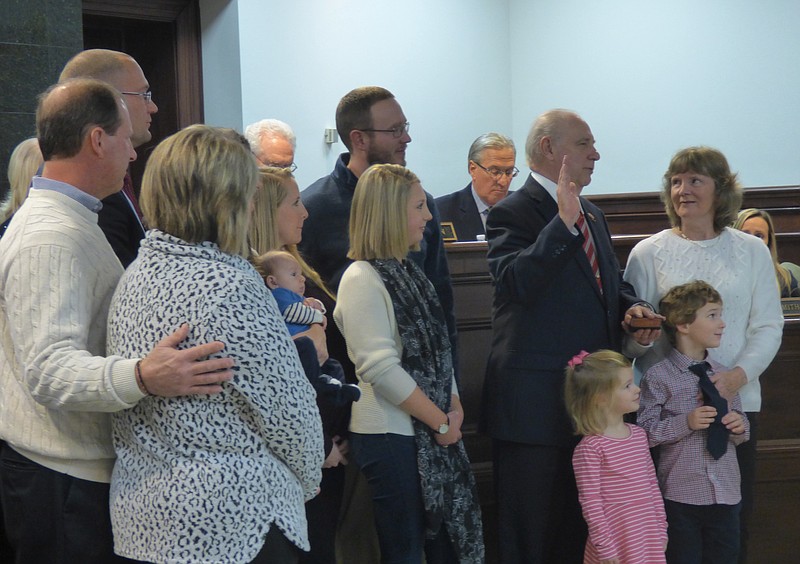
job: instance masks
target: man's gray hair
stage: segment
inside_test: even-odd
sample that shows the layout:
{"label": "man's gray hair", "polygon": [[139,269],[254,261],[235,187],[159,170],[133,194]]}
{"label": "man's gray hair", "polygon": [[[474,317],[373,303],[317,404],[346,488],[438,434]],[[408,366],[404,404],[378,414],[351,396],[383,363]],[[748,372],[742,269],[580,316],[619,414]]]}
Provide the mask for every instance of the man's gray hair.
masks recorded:
{"label": "man's gray hair", "polygon": [[516,150],[513,141],[509,138],[499,133],[494,132],[490,132],[481,135],[473,142],[469,150],[468,160],[481,164],[480,159],[484,151],[488,149],[498,150],[507,149],[513,150],[516,156]]}
{"label": "man's gray hair", "polygon": [[543,160],[543,155],[541,151],[541,142],[544,137],[549,137],[552,139],[559,139],[562,133],[562,127],[565,122],[576,118],[581,119],[579,115],[571,110],[561,109],[554,109],[543,113],[536,119],[532,125],[526,140],[526,155],[527,163],[529,167],[539,163]]}
{"label": "man's gray hair", "polygon": [[252,151],[260,160],[261,156],[260,144],[262,139],[266,137],[281,137],[287,140],[291,145],[293,149],[296,149],[296,137],[291,127],[284,122],[279,120],[270,118],[261,120],[252,124],[248,125],[245,131],[245,136],[250,145]]}

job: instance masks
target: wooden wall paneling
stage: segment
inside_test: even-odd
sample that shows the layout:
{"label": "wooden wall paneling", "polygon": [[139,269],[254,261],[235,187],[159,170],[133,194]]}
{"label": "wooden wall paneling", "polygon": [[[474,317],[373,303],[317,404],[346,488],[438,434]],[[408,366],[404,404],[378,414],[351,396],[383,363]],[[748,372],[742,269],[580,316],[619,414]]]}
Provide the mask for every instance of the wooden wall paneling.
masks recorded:
{"label": "wooden wall paneling", "polygon": [[478,423],[484,373],[491,343],[491,315],[493,294],[486,258],[486,243],[467,242],[447,244],[447,250],[452,282],[459,340],[460,391],[465,413],[463,432],[465,445],[469,454],[481,505],[486,545],[486,562],[497,562],[496,526],[496,507],[492,480],[491,443],[489,437],[478,432]]}

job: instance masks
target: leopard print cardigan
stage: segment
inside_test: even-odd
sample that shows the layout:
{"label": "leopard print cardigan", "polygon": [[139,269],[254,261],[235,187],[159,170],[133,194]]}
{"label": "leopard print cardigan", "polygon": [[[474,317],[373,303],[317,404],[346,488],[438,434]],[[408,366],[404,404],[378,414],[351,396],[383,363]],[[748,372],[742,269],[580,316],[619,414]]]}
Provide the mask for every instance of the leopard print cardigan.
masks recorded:
{"label": "leopard print cardigan", "polygon": [[187,322],[192,330],[183,347],[218,340],[225,343],[223,354],[235,358],[234,377],[218,395],[171,398],[148,396],[131,409],[113,414],[113,439],[118,458],[113,472],[110,503],[116,553],[130,558],[158,562],[249,562],[256,556],[270,527],[274,525],[292,542],[302,549],[309,549],[303,501],[312,498],[320,481],[323,458],[321,426],[313,389],[304,374],[282,318],[271,295],[258,274],[245,259],[221,252],[214,243],[191,244],[156,230],[148,232],[135,262],[127,269],[112,300],[108,328],[108,353],[133,358],[145,356],[159,340]]}

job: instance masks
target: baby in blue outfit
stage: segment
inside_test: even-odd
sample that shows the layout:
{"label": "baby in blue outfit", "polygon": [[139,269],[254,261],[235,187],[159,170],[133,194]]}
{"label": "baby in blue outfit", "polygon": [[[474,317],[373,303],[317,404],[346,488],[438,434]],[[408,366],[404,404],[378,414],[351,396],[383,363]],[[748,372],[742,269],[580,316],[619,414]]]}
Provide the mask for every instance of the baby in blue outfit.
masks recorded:
{"label": "baby in blue outfit", "polygon": [[[325,308],[319,300],[304,297],[305,287],[305,279],[300,265],[290,253],[283,251],[270,251],[256,258],[255,263],[265,282],[272,292],[291,336],[307,331],[314,322],[326,326]],[[344,384],[344,376],[341,365],[334,359],[329,359],[321,365],[319,375],[307,374],[318,395],[327,399],[337,406],[345,405],[360,398],[361,392],[358,386],[351,384]]]}

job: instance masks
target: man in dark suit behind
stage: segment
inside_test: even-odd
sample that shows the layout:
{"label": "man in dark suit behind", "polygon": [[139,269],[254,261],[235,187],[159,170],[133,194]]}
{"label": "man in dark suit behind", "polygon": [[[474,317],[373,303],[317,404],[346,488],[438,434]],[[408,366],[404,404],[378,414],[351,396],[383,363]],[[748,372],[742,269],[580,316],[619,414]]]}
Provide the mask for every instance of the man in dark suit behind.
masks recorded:
{"label": "man in dark suit behind", "polygon": [[[484,389],[484,422],[493,440],[493,465],[498,508],[500,559],[504,564],[581,563],[587,531],[580,510],[571,459],[577,441],[564,406],[562,383],[566,362],[582,350],[593,351],[603,348],[620,350],[623,333],[631,317],[655,317],[654,312],[636,298],[632,287],[623,281],[603,213],[579,194],[589,182],[599,155],[589,126],[576,114],[562,110],[550,110],[535,120],[526,142],[526,155],[531,172],[524,185],[492,208],[487,223],[489,268],[494,281],[493,338]],[[577,225],[583,212],[597,256],[600,277],[596,276],[583,248],[584,238]],[[633,337],[642,345],[655,339],[655,331],[639,332]]]}
{"label": "man in dark suit behind", "polygon": [[[490,208],[507,195],[512,179],[520,172],[515,166],[516,151],[512,139],[498,133],[491,132],[479,136],[471,145],[468,156],[468,172],[473,180],[466,187],[453,193],[435,199],[436,205],[440,212],[443,234],[447,240],[468,241],[476,241],[479,235],[485,235],[486,216]],[[452,232],[447,228],[452,226]]]}
{"label": "man in dark suit behind", "polygon": [[[150,141],[152,137],[150,130],[152,115],[158,112],[158,107],[152,99],[149,84],[136,60],[122,52],[103,49],[91,49],[77,53],[64,67],[59,78],[60,82],[74,78],[93,78],[107,82],[123,95],[130,117],[133,129],[131,143],[135,149]],[[129,173],[125,178],[122,190],[102,199],[102,208],[98,215],[98,223],[124,269],[137,257],[140,241],[144,238],[145,230]]]}

